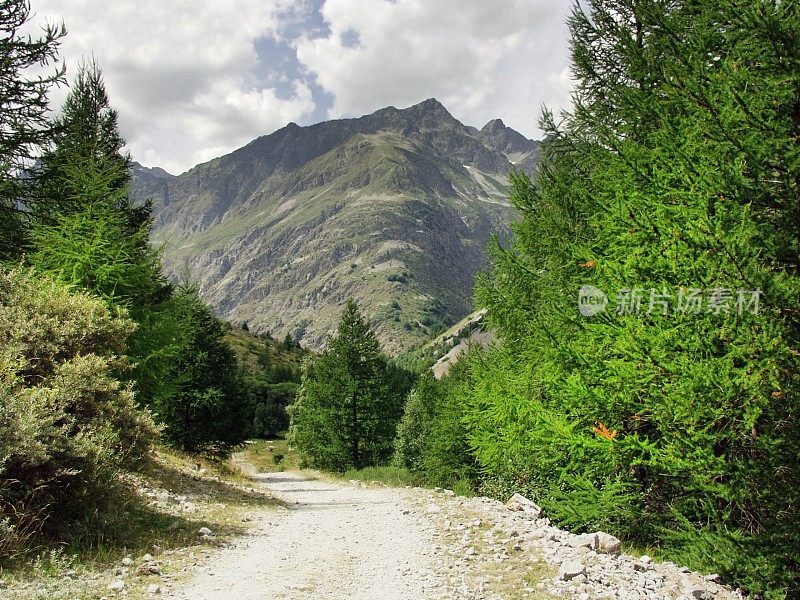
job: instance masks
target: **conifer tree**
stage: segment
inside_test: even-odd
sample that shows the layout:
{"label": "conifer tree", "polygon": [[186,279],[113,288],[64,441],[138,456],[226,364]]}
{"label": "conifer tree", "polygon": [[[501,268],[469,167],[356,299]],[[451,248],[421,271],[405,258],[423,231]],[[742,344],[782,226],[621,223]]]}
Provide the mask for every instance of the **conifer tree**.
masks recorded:
{"label": "conifer tree", "polygon": [[[475,360],[472,386],[464,398],[472,444],[483,467],[538,490],[549,512],[571,527],[600,527],[666,547],[677,560],[721,573],[751,590],[776,598],[799,586],[800,550],[791,529],[800,509],[800,432],[798,227],[797,212],[800,190],[800,11],[796,3],[749,0],[740,2],[592,0],[576,7],[570,21],[576,89],[574,108],[558,127],[547,113],[542,120],[548,136],[536,181],[515,174],[511,199],[520,213],[514,248],[492,247],[492,266],[478,292],[506,346],[488,361]],[[579,289],[587,284],[606,293],[609,304],[597,314],[582,316],[577,303]]]}
{"label": "conifer tree", "polygon": [[213,451],[223,455],[242,442],[249,433],[251,411],[239,377],[237,362],[233,351],[224,339],[226,328],[224,323],[213,317],[210,308],[198,297],[195,287],[183,285],[160,309],[164,313],[157,323],[162,330],[156,332],[156,337],[166,341],[162,349],[164,360],[159,360],[157,367],[162,373],[153,390],[148,390],[148,400],[158,422],[165,425],[164,437],[173,446],[189,452]]}
{"label": "conifer tree", "polygon": [[299,398],[291,408],[291,441],[314,467],[340,471],[351,467],[359,468],[387,460],[390,456],[392,444],[400,414],[400,401],[395,392],[390,389],[387,363],[375,334],[360,313],[354,300],[349,299],[343,312],[336,336],[329,338],[327,348],[315,362],[305,362]]}
{"label": "conifer tree", "polygon": [[48,93],[52,86],[63,82],[63,66],[46,75],[31,75],[28,71],[46,67],[56,61],[60,40],[66,34],[63,26],[47,25],[38,39],[21,34],[23,27],[30,19],[30,6],[28,0],[0,0],[0,102],[0,260],[17,257],[26,246],[27,217],[22,204],[28,179],[21,175],[30,167],[39,150],[48,143],[52,130],[48,117]]}
{"label": "conifer tree", "polygon": [[149,246],[150,205],[135,206],[129,196],[130,158],[122,152],[124,142],[118,130],[116,112],[110,107],[101,72],[96,62],[81,67],[58,119],[52,147],[42,155],[37,176],[36,195],[32,200],[36,223],[34,230],[35,251],[30,261],[41,269],[59,274],[65,280],[95,292],[111,301],[130,306],[136,319],[142,310],[165,295],[168,289],[161,275],[159,253]]}

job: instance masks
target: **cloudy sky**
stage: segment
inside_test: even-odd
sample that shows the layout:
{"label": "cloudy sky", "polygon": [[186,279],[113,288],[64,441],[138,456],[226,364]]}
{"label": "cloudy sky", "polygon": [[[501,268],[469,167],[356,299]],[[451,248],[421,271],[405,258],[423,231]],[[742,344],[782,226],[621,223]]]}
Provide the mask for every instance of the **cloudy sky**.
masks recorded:
{"label": "cloudy sky", "polygon": [[[81,59],[94,57],[102,67],[113,106],[120,112],[120,127],[134,159],[148,166],[161,166],[176,175],[203,161],[225,154],[292,121],[304,126],[327,119],[358,116],[391,105],[402,108],[435,96],[463,123],[479,127],[497,116],[528,137],[539,138],[538,117],[542,104],[557,109],[568,104],[570,88],[566,20],[571,3],[566,0],[113,0],[31,0],[33,23],[64,21],[68,31],[60,53],[72,75]],[[60,105],[66,90],[53,93],[53,102]]]}

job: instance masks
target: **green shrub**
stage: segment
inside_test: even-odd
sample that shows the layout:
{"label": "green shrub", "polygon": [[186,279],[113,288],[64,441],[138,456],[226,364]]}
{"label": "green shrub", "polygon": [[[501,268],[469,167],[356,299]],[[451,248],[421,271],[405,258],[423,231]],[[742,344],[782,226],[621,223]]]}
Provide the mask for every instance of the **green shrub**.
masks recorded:
{"label": "green shrub", "polygon": [[424,469],[423,459],[430,441],[431,432],[435,418],[436,403],[441,392],[438,384],[429,373],[421,377],[417,385],[408,395],[404,409],[404,413],[398,426],[394,446],[393,465],[406,468],[415,473],[422,473]]}
{"label": "green shrub", "polygon": [[[131,389],[122,387],[116,375],[126,368],[124,341],[134,327],[121,311],[115,315],[100,301],[82,293],[71,294],[67,288],[46,276],[37,277],[33,271],[0,271],[0,455],[0,527],[5,528],[4,538],[18,537],[22,543],[44,525],[52,531],[99,508],[110,500],[120,468],[135,466],[145,456],[157,433],[149,414],[136,407]],[[8,538],[0,549],[7,557],[15,552]]]}
{"label": "green shrub", "polygon": [[274,438],[280,433],[288,430],[289,424],[289,417],[286,409],[296,398],[300,385],[293,382],[286,382],[274,384],[268,382],[261,378],[249,377],[244,382],[250,402],[254,409],[252,435],[263,438]]}

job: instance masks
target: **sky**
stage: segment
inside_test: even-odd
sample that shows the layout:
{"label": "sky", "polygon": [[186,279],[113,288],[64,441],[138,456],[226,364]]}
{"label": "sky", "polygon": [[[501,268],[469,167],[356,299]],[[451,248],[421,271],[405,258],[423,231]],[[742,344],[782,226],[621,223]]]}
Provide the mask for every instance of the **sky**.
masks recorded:
{"label": "sky", "polygon": [[[292,122],[307,125],[330,119],[356,117],[390,105],[401,109],[435,96],[459,121],[479,128],[495,117],[532,139],[541,138],[538,121],[543,105],[558,111],[569,106],[570,79],[567,22],[571,2],[564,0],[113,0],[31,0],[31,26],[63,22],[68,30],[60,49],[70,81],[81,61],[95,59],[101,67],[112,106],[119,111],[119,126],[133,159],[146,166],[158,166],[178,175],[195,165],[227,153]],[[57,110],[69,90],[63,87],[50,95]]]}

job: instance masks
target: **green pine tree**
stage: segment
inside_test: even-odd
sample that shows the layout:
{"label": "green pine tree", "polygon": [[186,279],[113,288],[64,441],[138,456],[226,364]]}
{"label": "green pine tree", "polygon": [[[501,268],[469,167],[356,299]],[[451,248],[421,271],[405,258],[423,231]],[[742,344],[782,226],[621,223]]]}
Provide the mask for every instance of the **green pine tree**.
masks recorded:
{"label": "green pine tree", "polygon": [[116,113],[110,106],[99,67],[93,63],[81,67],[57,123],[53,146],[41,157],[35,196],[31,199],[36,222],[34,229],[34,248],[30,261],[42,270],[54,273],[66,281],[94,292],[111,302],[129,307],[135,319],[142,311],[168,294],[169,290],[160,272],[160,255],[149,245],[150,205],[134,206],[129,195],[129,158],[121,152],[124,143],[118,131]]}
{"label": "green pine tree", "polygon": [[17,259],[28,246],[28,217],[23,204],[30,179],[20,175],[31,167],[39,150],[49,142],[53,130],[48,118],[49,108],[47,95],[51,87],[62,82],[64,74],[63,66],[48,75],[34,75],[35,71],[56,62],[60,40],[66,34],[63,26],[47,26],[39,38],[32,38],[21,33],[30,18],[30,3],[26,0],[0,0],[0,113],[0,260]]}
{"label": "green pine tree", "polygon": [[224,455],[244,441],[249,433],[252,412],[241,382],[235,354],[224,339],[227,328],[223,322],[213,317],[210,309],[198,296],[196,290],[190,286],[182,286],[159,310],[163,312],[156,321],[153,330],[157,338],[166,340],[157,367],[163,372],[149,391],[151,409],[159,422],[165,425],[164,438],[173,446],[189,452],[210,451]]}
{"label": "green pine tree", "polygon": [[131,179],[131,161],[129,155],[123,152],[125,142],[119,131],[117,111],[111,107],[100,66],[94,61],[80,66],[68,96],[55,123],[51,147],[40,157],[37,197],[32,199],[37,217],[46,223],[52,223],[62,217],[81,212],[91,203],[97,202],[97,198],[87,198],[87,190],[92,190],[91,180],[98,174],[102,174],[106,205],[123,217],[126,230],[133,235],[138,235],[142,229],[149,229],[151,206],[149,202],[137,206],[131,199],[128,190]]}
{"label": "green pine tree", "polygon": [[389,376],[386,359],[381,352],[379,342],[360,313],[354,300],[349,299],[343,313],[336,336],[329,338],[327,348],[315,362],[305,362],[301,387],[297,401],[291,407],[291,440],[312,466],[341,472],[348,468],[359,468],[385,461],[389,458],[401,407],[399,397],[389,386]]}

